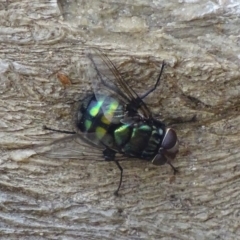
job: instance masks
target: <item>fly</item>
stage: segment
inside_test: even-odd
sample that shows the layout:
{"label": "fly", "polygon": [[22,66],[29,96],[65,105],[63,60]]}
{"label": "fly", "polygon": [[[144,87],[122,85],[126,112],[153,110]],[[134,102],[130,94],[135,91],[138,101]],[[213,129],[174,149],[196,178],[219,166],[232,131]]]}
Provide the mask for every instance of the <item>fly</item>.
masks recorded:
{"label": "fly", "polygon": [[103,53],[99,50],[95,49],[86,55],[90,60],[92,68],[97,75],[91,79],[94,93],[83,100],[79,105],[75,115],[75,132],[65,131],[44,127],[45,129],[62,133],[73,134],[80,138],[101,149],[105,160],[115,162],[120,171],[120,178],[118,187],[114,194],[118,195],[122,182],[123,170],[119,162],[115,157],[116,153],[120,153],[124,156],[142,159],[149,161],[156,165],[162,165],[166,163],[171,166],[175,174],[177,171],[171,162],[176,156],[178,152],[178,140],[176,132],[171,128],[167,128],[164,123],[154,118],[148,107],[143,100],[156,89],[159,84],[163,71],[165,63],[163,62],[159,75],[154,86],[140,97],[126,82],[122,77],[120,73],[110,59]]}

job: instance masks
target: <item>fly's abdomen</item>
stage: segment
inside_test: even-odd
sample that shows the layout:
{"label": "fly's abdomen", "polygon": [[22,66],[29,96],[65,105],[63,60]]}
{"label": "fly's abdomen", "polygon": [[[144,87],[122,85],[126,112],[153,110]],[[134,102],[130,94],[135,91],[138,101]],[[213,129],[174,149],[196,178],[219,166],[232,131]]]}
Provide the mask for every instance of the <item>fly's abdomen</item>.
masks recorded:
{"label": "fly's abdomen", "polygon": [[114,128],[113,126],[117,126],[120,124],[120,120],[124,114],[122,105],[115,99],[111,97],[107,96],[102,96],[97,99],[94,94],[84,100],[81,105],[78,111],[76,119],[76,126],[81,132],[85,133],[85,136],[95,143],[97,144],[101,143],[111,148],[114,143],[112,132]]}

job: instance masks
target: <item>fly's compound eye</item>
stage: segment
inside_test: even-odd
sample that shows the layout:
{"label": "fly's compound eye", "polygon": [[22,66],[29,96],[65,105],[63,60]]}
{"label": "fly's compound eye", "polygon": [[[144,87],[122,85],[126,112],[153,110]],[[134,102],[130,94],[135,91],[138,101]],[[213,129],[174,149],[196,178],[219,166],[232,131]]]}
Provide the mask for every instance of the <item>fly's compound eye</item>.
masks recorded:
{"label": "fly's compound eye", "polygon": [[171,160],[175,158],[177,153],[178,153],[178,140],[176,132],[173,129],[169,128],[168,128],[165,135],[160,148],[158,152],[152,161],[153,164],[156,165],[162,165],[168,162],[168,160]]}
{"label": "fly's compound eye", "polygon": [[166,163],[167,162],[167,158],[160,152],[157,154],[156,155],[153,159],[152,162],[154,165],[162,165]]}
{"label": "fly's compound eye", "polygon": [[178,145],[179,147],[177,135],[175,131],[169,127],[166,131],[166,133],[162,142],[162,146],[161,144],[162,149],[166,151],[167,155],[168,155],[173,158],[175,157],[178,152]]}
{"label": "fly's compound eye", "polygon": [[176,132],[171,128],[167,128],[167,130],[162,142],[162,148],[167,150],[170,151],[176,151],[174,150],[178,149],[178,140]]}

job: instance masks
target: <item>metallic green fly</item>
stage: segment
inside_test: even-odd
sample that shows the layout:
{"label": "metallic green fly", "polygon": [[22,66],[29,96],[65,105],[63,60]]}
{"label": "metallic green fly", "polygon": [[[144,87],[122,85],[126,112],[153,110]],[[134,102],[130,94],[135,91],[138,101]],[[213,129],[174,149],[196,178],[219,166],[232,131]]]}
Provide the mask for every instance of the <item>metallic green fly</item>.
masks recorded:
{"label": "metallic green fly", "polygon": [[45,129],[64,133],[73,134],[88,141],[91,144],[101,149],[104,159],[108,161],[114,161],[120,170],[120,179],[118,189],[114,192],[117,196],[122,182],[123,170],[119,162],[115,157],[116,153],[121,153],[123,156],[142,159],[149,161],[156,165],[170,164],[175,174],[177,171],[171,163],[178,153],[178,140],[176,132],[171,128],[167,128],[164,123],[154,118],[152,114],[143,100],[152,92],[156,89],[159,84],[165,64],[163,62],[160,73],[156,81],[155,85],[144,94],[140,96],[129,86],[108,56],[101,51],[96,49],[92,49],[86,54],[90,60],[91,69],[95,72],[95,76],[92,80],[93,88],[94,93],[84,99],[79,105],[75,115],[75,132],[63,131],[45,127]]}

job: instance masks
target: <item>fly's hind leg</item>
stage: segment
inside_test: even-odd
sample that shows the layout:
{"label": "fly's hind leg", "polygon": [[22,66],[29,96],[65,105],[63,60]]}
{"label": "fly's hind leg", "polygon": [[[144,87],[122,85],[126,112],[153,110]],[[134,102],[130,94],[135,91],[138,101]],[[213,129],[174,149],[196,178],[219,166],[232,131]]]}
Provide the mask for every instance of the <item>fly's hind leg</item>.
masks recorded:
{"label": "fly's hind leg", "polygon": [[117,189],[114,193],[115,196],[118,196],[118,193],[120,189],[122,183],[123,171],[122,167],[121,166],[117,160],[115,160],[115,158],[116,152],[108,148],[106,148],[103,152],[104,157],[106,161],[114,161],[118,167],[120,171],[120,179],[119,184]]}

